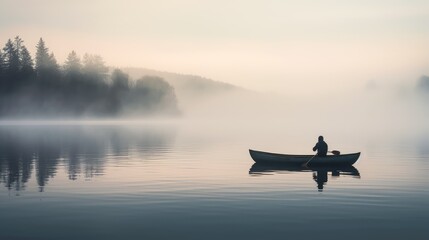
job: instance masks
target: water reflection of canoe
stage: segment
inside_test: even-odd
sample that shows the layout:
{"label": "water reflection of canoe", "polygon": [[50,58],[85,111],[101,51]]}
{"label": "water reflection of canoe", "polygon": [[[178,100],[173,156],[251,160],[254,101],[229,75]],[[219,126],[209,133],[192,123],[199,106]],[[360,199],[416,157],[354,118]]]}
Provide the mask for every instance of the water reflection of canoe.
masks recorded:
{"label": "water reflection of canoe", "polygon": [[258,163],[283,163],[301,165],[299,164],[304,164],[311,159],[310,164],[313,165],[351,165],[355,163],[358,159],[360,155],[360,152],[356,153],[336,155],[329,155],[325,157],[319,157],[312,155],[294,155],[273,153],[258,151],[249,149],[250,154],[253,160]]}
{"label": "water reflection of canoe", "polygon": [[252,165],[249,171],[249,174],[254,175],[287,172],[331,172],[334,177],[336,174],[347,175],[358,177],[360,177],[359,171],[354,167],[350,165],[330,166],[305,166],[294,164],[278,164],[260,163],[256,163]]}

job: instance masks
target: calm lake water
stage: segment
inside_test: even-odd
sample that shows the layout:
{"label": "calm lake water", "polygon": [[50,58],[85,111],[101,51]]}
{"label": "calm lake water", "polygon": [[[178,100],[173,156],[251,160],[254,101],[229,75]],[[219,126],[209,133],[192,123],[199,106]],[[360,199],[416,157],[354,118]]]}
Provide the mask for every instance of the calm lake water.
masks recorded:
{"label": "calm lake water", "polygon": [[362,155],[353,168],[327,172],[277,167],[262,167],[254,164],[248,153],[248,148],[276,152],[310,154],[318,134],[289,133],[287,129],[279,131],[266,131],[237,124],[236,128],[224,128],[214,124],[84,124],[62,123],[38,124],[0,124],[0,239],[10,240],[23,239],[200,239],[406,239],[427,239],[429,232],[429,179],[429,135],[424,133],[389,136],[361,133],[359,137],[349,133],[324,134],[331,150],[338,149],[344,153],[361,151]]}

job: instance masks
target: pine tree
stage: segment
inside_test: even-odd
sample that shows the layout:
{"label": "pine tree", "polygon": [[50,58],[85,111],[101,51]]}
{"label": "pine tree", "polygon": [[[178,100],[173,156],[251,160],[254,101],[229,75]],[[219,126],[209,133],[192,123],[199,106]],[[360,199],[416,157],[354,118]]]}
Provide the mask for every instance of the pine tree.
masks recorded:
{"label": "pine tree", "polygon": [[48,66],[51,70],[58,71],[59,71],[59,66],[53,52],[49,55]]}
{"label": "pine tree", "polygon": [[83,60],[84,64],[83,68],[83,72],[89,79],[97,81],[101,81],[106,79],[108,71],[108,67],[104,66],[104,62],[100,55],[95,55],[85,54]]}
{"label": "pine tree", "polygon": [[[0,48],[0,94],[4,88],[3,86],[4,82],[3,82],[5,77],[4,74],[4,59],[3,54],[1,50]],[[0,98],[1,100],[1,95]],[[0,111],[1,113],[1,108]]]}
{"label": "pine tree", "polygon": [[[21,50],[23,46],[24,48],[23,41],[19,36],[18,36],[16,36],[13,42],[17,56],[20,61],[22,59]],[[21,62],[19,62],[19,69],[21,69]]]}
{"label": "pine tree", "polygon": [[49,49],[45,46],[45,43],[41,37],[36,47],[36,59],[35,57],[36,63],[36,72],[39,74],[45,70],[49,67],[50,59],[49,52],[48,54]]}
{"label": "pine tree", "polygon": [[20,53],[21,57],[21,71],[25,74],[29,74],[33,73],[34,69],[34,64],[31,56],[29,52],[25,46],[22,46],[21,49]]}
{"label": "pine tree", "polygon": [[82,65],[80,59],[74,50],[68,56],[66,60],[64,65],[64,69],[66,74],[70,73],[79,72],[81,71]]}
{"label": "pine tree", "polygon": [[1,48],[0,50],[0,77],[1,77],[3,73],[4,66],[5,62],[4,64],[4,59],[3,54]]}
{"label": "pine tree", "polygon": [[36,69],[37,78],[40,80],[44,80],[50,82],[57,81],[60,77],[59,66],[57,62],[53,53],[49,54],[48,51],[49,50],[46,46],[45,43],[41,37],[36,47],[37,48],[36,55],[36,66],[35,71]]}
{"label": "pine tree", "polygon": [[6,73],[10,75],[12,78],[14,74],[18,73],[20,66],[20,61],[18,52],[19,52],[15,47],[14,43],[13,43],[10,38],[3,49],[4,51],[4,64]]}

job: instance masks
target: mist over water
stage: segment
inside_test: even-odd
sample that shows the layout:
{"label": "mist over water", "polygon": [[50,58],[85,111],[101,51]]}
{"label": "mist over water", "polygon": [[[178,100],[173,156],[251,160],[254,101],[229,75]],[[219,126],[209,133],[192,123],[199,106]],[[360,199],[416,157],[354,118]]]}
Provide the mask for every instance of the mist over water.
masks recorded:
{"label": "mist over water", "polygon": [[224,128],[243,129],[243,135],[247,132],[255,132],[271,134],[281,132],[287,136],[310,136],[314,137],[320,135],[341,136],[345,142],[349,138],[361,138],[378,136],[391,137],[423,133],[429,130],[427,123],[429,116],[427,105],[428,92],[418,90],[415,81],[403,88],[386,86],[374,87],[365,87],[365,85],[358,89],[351,89],[334,93],[319,93],[311,95],[305,95],[297,96],[286,92],[282,94],[245,91],[220,94],[208,99],[204,99],[191,105],[181,105],[185,112],[181,119],[182,123],[197,124],[212,124],[212,127],[220,129]]}
{"label": "mist over water", "polygon": [[[149,116],[142,118],[138,116],[130,118],[125,117],[89,118],[69,120],[33,120],[29,118],[13,120],[1,120],[0,125],[54,125],[60,128],[64,125],[74,124],[93,125],[117,125],[166,124],[180,125],[187,132],[198,134],[202,133],[221,139],[239,139],[245,137],[252,140],[247,143],[250,145],[262,143],[274,136],[284,136],[286,145],[291,143],[295,137],[308,139],[306,145],[313,142],[317,136],[323,135],[340,145],[357,140],[367,140],[379,138],[383,141],[392,138],[411,138],[417,135],[423,135],[429,131],[427,123],[429,116],[427,105],[428,91],[414,83],[397,87],[382,86],[372,83],[362,86],[362,88],[333,93],[319,93],[311,95],[294,95],[258,92],[240,88],[218,88],[214,85],[205,90],[205,94],[201,94],[195,89],[180,82],[172,84],[178,96],[177,104],[182,114],[173,116]],[[295,147],[284,149],[296,153],[308,153],[310,148]],[[166,74],[165,79],[171,82],[170,76]],[[196,84],[198,78],[189,84]],[[270,140],[267,146],[272,149]],[[360,151],[356,148],[349,150]]]}
{"label": "mist over water", "polygon": [[[216,239],[223,238],[258,239],[265,236],[278,237],[288,236],[295,239],[307,239],[315,235],[322,239],[331,239],[333,234],[348,235],[350,239],[372,239],[381,238],[400,239],[410,235],[419,238],[425,235],[428,210],[425,203],[429,197],[426,185],[426,173],[429,169],[428,158],[429,141],[426,134],[408,133],[399,138],[391,138],[373,131],[360,134],[338,131],[324,135],[331,149],[340,149],[343,153],[361,151],[362,155],[352,169],[331,169],[327,171],[282,167],[261,167],[254,163],[248,153],[248,148],[287,153],[310,153],[318,135],[312,135],[313,127],[303,133],[285,121],[271,122],[264,119],[243,121],[238,117],[233,121],[171,121],[155,121],[49,122],[3,123],[0,127],[0,206],[1,214],[0,236],[6,238],[50,239],[60,234],[66,239],[82,238],[86,239],[101,238],[108,239],[141,237],[167,239],[174,237],[190,239]],[[17,231],[23,227],[27,231]]]}

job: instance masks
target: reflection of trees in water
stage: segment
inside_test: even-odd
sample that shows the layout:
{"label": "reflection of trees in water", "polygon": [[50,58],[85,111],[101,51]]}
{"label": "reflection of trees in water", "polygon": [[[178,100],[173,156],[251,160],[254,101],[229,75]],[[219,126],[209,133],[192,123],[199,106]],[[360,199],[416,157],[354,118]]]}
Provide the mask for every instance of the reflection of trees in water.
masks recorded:
{"label": "reflection of trees in water", "polygon": [[34,151],[28,148],[25,143],[19,141],[19,137],[9,132],[4,132],[2,131],[0,135],[0,171],[1,181],[5,184],[8,189],[17,189],[15,190],[25,189],[25,183],[27,183],[30,178],[34,160]]}
{"label": "reflection of trees in water", "polygon": [[144,149],[145,154],[155,154],[161,148],[169,147],[175,132],[174,129],[162,129],[142,127],[106,126],[0,126],[0,181],[9,189],[24,190],[34,169],[37,182],[42,192],[49,179],[55,177],[59,166],[64,166],[70,180],[75,180],[80,177],[91,178],[97,175],[102,175],[104,171],[104,166],[109,155],[118,156],[129,156],[130,148],[134,146],[139,149]]}
{"label": "reflection of trees in water", "polygon": [[43,135],[34,143],[36,146],[34,154],[35,156],[36,175],[37,181],[41,191],[43,191],[45,185],[49,179],[55,176],[58,162],[60,154],[61,144],[59,141],[60,140],[58,135]]}
{"label": "reflection of trees in water", "polygon": [[74,127],[73,129],[67,129],[62,138],[62,147],[61,151],[62,155],[61,157],[67,170],[68,176],[70,180],[75,180],[82,175],[86,178],[90,178],[103,173],[104,161],[107,151],[105,143],[108,139],[105,139],[102,132],[97,130]]}

